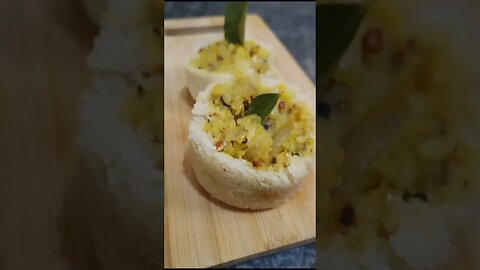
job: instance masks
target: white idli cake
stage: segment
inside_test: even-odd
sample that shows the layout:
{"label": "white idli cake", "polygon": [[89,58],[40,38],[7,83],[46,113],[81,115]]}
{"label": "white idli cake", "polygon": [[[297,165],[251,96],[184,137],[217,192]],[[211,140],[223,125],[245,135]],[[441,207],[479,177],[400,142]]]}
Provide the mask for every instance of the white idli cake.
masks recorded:
{"label": "white idli cake", "polygon": [[163,32],[163,2],[147,0],[135,1],[111,0],[101,18],[101,27],[99,36],[95,40],[95,46],[88,58],[88,64],[92,74],[91,88],[84,94],[80,107],[79,128],[77,141],[80,146],[84,177],[86,200],[91,219],[91,226],[97,254],[104,269],[163,269]]}
{"label": "white idli cake", "polygon": [[[272,79],[252,76],[237,70],[231,80],[213,83],[200,93],[192,111],[193,116],[189,128],[189,140],[192,151],[192,164],[199,183],[215,198],[238,208],[255,209],[274,208],[286,202],[295,192],[312,168],[315,152],[315,124],[314,103],[298,87]],[[267,110],[267,106],[273,109],[267,114],[258,113]],[[272,95],[277,95],[276,99],[268,100]]]}
{"label": "white idli cake", "polygon": [[227,3],[224,20],[224,39],[206,43],[195,48],[193,58],[189,59],[186,67],[187,83],[191,96],[196,99],[189,128],[189,154],[192,158],[192,165],[198,182],[211,196],[225,203],[238,208],[257,210],[278,207],[287,201],[295,192],[312,168],[315,152],[315,125],[314,102],[296,86],[278,80],[272,51],[262,42],[251,40],[245,40],[245,23],[248,3]]}
{"label": "white idli cake", "polygon": [[224,20],[224,39],[203,38],[194,46],[192,54],[185,65],[186,71],[187,87],[192,98],[197,99],[199,93],[207,88],[210,83],[226,80],[233,79],[234,73],[240,71],[251,76],[260,76],[264,78],[269,78],[278,79],[280,74],[276,66],[276,60],[275,55],[271,47],[260,40],[250,39],[246,40],[245,35],[246,17],[248,6],[248,2],[233,2],[226,5]]}
{"label": "white idli cake", "polygon": [[266,44],[258,40],[248,40],[241,44],[231,43],[225,40],[211,40],[207,39],[200,42],[195,48],[193,52],[193,56],[188,61],[186,65],[187,87],[192,98],[196,99],[199,92],[203,90],[212,82],[226,80],[232,78],[235,71],[242,71],[251,75],[256,75],[264,77],[279,78],[280,74],[276,66],[276,59],[273,50]]}
{"label": "white idli cake", "polygon": [[[319,130],[328,130],[323,140],[319,139],[317,178],[317,236],[318,246],[317,269],[333,270],[338,269],[440,269],[460,256],[464,239],[478,233],[478,213],[480,153],[479,148],[480,116],[478,107],[479,91],[478,33],[468,33],[473,26],[461,12],[460,2],[385,0],[375,2],[371,7],[351,44],[332,73],[329,86],[321,104],[325,118],[317,123]],[[465,269],[459,259],[451,269]]]}

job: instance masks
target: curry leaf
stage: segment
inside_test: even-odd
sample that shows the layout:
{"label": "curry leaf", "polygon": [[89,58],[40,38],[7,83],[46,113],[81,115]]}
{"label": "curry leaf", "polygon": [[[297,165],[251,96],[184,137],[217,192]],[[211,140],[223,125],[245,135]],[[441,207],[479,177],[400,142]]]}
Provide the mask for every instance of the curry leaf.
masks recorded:
{"label": "curry leaf", "polygon": [[[317,80],[324,84],[329,73],[352,41],[365,14],[367,9],[367,4],[318,4],[317,1],[316,10],[317,52],[317,63],[316,72]],[[320,85],[320,92],[324,86]]]}
{"label": "curry leaf", "polygon": [[248,2],[229,2],[226,7],[225,13],[224,32],[226,41],[231,43],[238,44],[244,44],[245,29],[246,15],[247,14]]}
{"label": "curry leaf", "polygon": [[275,106],[280,96],[280,94],[274,93],[269,93],[267,94],[263,94],[258,96],[253,99],[252,103],[251,103],[247,112],[248,115],[253,114],[255,114],[261,117],[262,121],[262,126],[266,121],[268,116]]}

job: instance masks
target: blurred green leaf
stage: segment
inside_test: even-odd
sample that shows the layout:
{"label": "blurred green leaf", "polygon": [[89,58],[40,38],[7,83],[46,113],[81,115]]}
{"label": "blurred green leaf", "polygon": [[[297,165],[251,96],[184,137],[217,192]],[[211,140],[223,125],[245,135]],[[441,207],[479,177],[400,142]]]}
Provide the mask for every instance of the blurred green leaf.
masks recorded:
{"label": "blurred green leaf", "polygon": [[239,44],[243,44],[245,36],[245,27],[246,17],[248,6],[248,2],[229,2],[226,7],[225,14],[224,32],[226,41],[230,43]]}
{"label": "blurred green leaf", "polygon": [[270,93],[268,94],[263,94],[258,96],[253,99],[252,103],[251,103],[247,112],[248,115],[252,114],[256,114],[261,117],[262,121],[262,125],[264,124],[268,116],[275,106],[280,96],[280,94],[274,93]]}
{"label": "blurred green leaf", "polygon": [[320,89],[321,93],[328,78],[328,75],[354,38],[359,26],[363,19],[367,8],[365,4],[317,4],[316,9],[317,53],[317,62],[316,73],[317,79],[321,82]]}

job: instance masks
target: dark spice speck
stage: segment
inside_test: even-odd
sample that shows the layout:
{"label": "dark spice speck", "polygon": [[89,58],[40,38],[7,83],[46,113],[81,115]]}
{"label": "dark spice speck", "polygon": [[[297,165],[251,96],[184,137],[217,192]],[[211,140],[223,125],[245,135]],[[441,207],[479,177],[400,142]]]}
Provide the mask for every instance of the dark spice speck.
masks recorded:
{"label": "dark spice speck", "polygon": [[222,104],[223,105],[229,108],[231,108],[231,106],[224,101],[223,96],[222,97],[221,95],[220,100]]}
{"label": "dark spice speck", "polygon": [[356,216],[354,207],[350,205],[347,205],[344,209],[340,218],[340,220],[339,220],[342,225],[350,227],[351,226],[355,225]]}
{"label": "dark spice speck", "polygon": [[217,149],[221,147],[224,142],[223,140],[220,140],[216,142],[215,145],[215,146]]}
{"label": "dark spice speck", "polygon": [[246,112],[249,108],[249,104],[247,100],[246,99],[243,103],[244,107],[244,109]]}
{"label": "dark spice speck", "polygon": [[377,53],[381,51],[382,51],[383,45],[383,33],[380,29],[376,28],[372,28],[365,32],[362,38],[362,47],[364,52],[367,53]]}

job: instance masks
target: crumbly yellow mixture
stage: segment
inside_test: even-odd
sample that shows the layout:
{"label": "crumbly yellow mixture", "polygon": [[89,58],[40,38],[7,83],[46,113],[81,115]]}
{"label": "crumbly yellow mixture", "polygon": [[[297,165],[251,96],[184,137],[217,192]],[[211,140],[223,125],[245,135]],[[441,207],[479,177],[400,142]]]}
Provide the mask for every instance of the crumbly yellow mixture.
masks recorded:
{"label": "crumbly yellow mixture", "polygon": [[464,201],[471,195],[476,175],[476,164],[480,161],[477,147],[468,138],[466,130],[475,131],[472,118],[475,114],[469,101],[470,93],[466,84],[467,79],[448,43],[439,38],[409,35],[401,28],[402,24],[398,14],[388,6],[388,1],[380,1],[369,13],[353,48],[358,48],[362,59],[360,64],[343,65],[333,72],[332,81],[326,100],[333,108],[329,119],[321,122],[318,129],[335,127],[343,131],[335,134],[337,141],[319,140],[320,147],[326,148],[320,152],[317,161],[321,164],[317,171],[319,181],[317,195],[318,200],[317,213],[322,229],[320,238],[325,240],[338,232],[346,235],[350,246],[361,250],[363,246],[374,241],[385,241],[398,229],[399,219],[393,215],[389,201],[392,195],[400,196],[405,202],[416,200],[429,204],[455,203]]}
{"label": "crumbly yellow mixture", "polygon": [[[259,80],[236,72],[233,81],[219,84],[212,90],[209,101],[209,117],[204,126],[206,132],[212,136],[214,145],[218,150],[237,158],[241,158],[250,162],[251,166],[258,169],[266,169],[271,168],[278,170],[288,167],[292,156],[311,156],[314,152],[314,117],[303,104],[295,104],[294,99],[294,92],[282,83],[274,87],[267,87],[261,84]],[[255,97],[266,93],[281,93],[280,97],[275,107],[266,121],[262,126],[260,116],[253,114],[247,116],[246,111]]]}
{"label": "crumbly yellow mixture", "polygon": [[253,41],[247,41],[242,45],[229,43],[224,40],[209,45],[199,50],[197,57],[190,61],[194,67],[204,70],[212,72],[228,73],[237,70],[241,70],[252,69],[255,73],[264,74],[269,71],[269,60],[271,56],[269,52]]}

